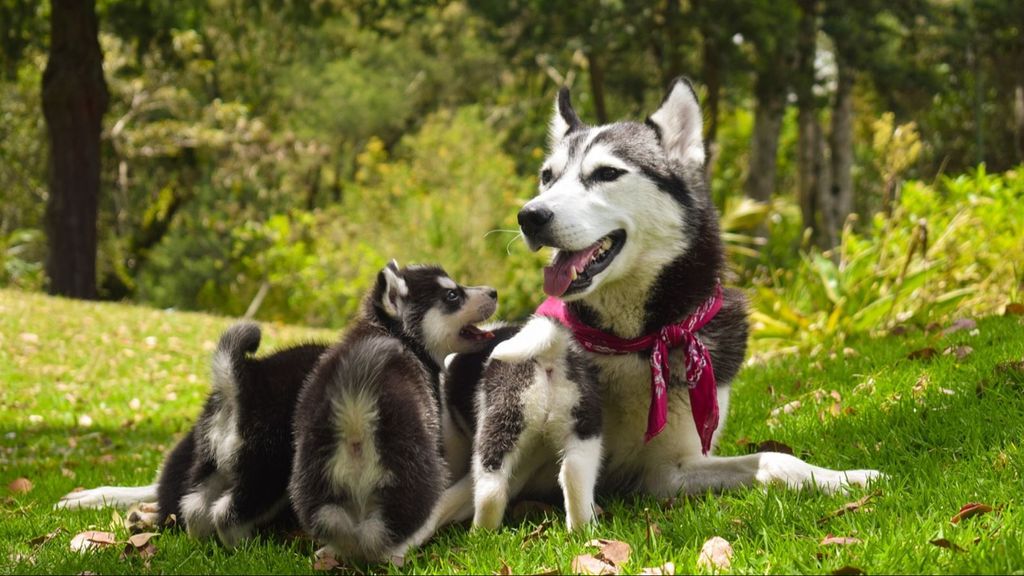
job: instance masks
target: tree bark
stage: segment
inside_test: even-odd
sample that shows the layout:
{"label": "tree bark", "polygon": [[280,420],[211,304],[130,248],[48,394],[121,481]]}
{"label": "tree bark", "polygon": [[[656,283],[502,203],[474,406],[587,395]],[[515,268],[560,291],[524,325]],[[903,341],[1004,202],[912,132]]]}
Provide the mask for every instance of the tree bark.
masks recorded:
{"label": "tree bark", "polygon": [[600,55],[594,53],[593,48],[587,55],[588,68],[591,92],[594,101],[596,118],[600,124],[604,124],[608,122],[608,117],[605,100],[605,93],[604,89],[605,79],[604,70]]}
{"label": "tree bark", "polygon": [[751,153],[746,184],[746,191],[749,198],[762,202],[769,202],[774,191],[777,165],[778,141],[784,114],[786,93],[784,86],[777,86],[775,82],[767,78],[767,73],[761,73],[757,80],[755,118],[751,143]]}
{"label": "tree bark", "polygon": [[710,183],[712,176],[713,166],[718,154],[717,135],[720,112],[721,90],[721,55],[716,46],[715,38],[710,33],[704,37],[703,48],[703,72],[704,80],[707,90],[707,103],[706,108],[708,116],[708,121],[705,131],[706,160],[705,165],[706,179]]}
{"label": "tree bark", "polygon": [[798,193],[804,229],[810,230],[811,240],[815,243],[819,242],[821,228],[818,217],[818,176],[820,172],[820,127],[817,117],[817,107],[813,91],[815,80],[814,61],[816,49],[817,21],[817,9],[816,0],[801,0],[799,4],[802,11],[797,41],[798,49],[797,78],[796,87],[799,111],[798,116]]}
{"label": "tree bark", "polygon": [[824,221],[828,248],[840,245],[842,229],[853,207],[853,193],[852,170],[854,157],[853,144],[853,110],[852,101],[854,82],[854,72],[839,57],[837,61],[837,88],[832,116],[832,122],[830,138],[831,160],[831,185],[826,188],[827,200],[822,202]]}
{"label": "tree bark", "polygon": [[102,117],[108,106],[108,94],[102,67],[102,55],[98,40],[98,25],[94,0],[53,0],[50,17],[51,31],[50,52],[42,83],[42,104],[50,141],[49,178],[50,187],[45,216],[49,252],[46,263],[50,293],[77,298],[92,299],[96,297],[97,216],[100,181],[100,141]]}

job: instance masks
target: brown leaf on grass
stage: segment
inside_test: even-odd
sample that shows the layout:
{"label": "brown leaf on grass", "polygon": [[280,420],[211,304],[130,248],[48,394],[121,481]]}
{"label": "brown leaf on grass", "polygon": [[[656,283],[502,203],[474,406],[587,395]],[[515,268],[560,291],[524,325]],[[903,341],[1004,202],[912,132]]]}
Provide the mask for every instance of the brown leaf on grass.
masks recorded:
{"label": "brown leaf on grass", "polygon": [[575,556],[571,565],[571,570],[574,574],[597,575],[612,575],[619,574],[619,569],[615,566],[589,554]]}
{"label": "brown leaf on grass", "polygon": [[655,576],[673,576],[675,573],[675,567],[673,562],[667,562],[659,567],[651,567],[643,568],[639,573],[640,575]]}
{"label": "brown leaf on grass", "polygon": [[991,506],[981,503],[967,503],[961,507],[958,513],[951,518],[951,523],[957,524],[962,520],[975,516],[994,511]]}
{"label": "brown leaf on grass", "polygon": [[160,533],[150,532],[142,532],[131,536],[127,539],[129,544],[137,548],[143,548],[149,543],[152,538],[160,536]]}
{"label": "brown leaf on grass", "polygon": [[794,453],[793,449],[784,443],[773,440],[767,440],[757,444],[754,452],[758,453],[767,452],[778,452],[786,454],[793,455]]}
{"label": "brown leaf on grass", "polygon": [[858,567],[848,565],[837,569],[830,573],[837,576],[857,576],[866,574],[866,572]]}
{"label": "brown leaf on grass", "polygon": [[857,511],[866,505],[871,499],[881,496],[882,492],[879,489],[855,501],[847,503],[818,520],[818,523],[821,524],[845,514]]}
{"label": "brown leaf on grass", "polygon": [[333,554],[322,549],[317,552],[313,565],[313,569],[317,571],[330,571],[342,565]]}
{"label": "brown leaf on grass", "polygon": [[501,568],[493,573],[496,576],[512,576],[513,572],[509,565],[503,560],[502,560],[501,564]]}
{"label": "brown leaf on grass", "polygon": [[1005,305],[1004,316],[1019,315],[1017,316],[1024,315],[1024,304],[1016,302]]}
{"label": "brown leaf on grass", "polygon": [[74,536],[70,543],[70,550],[77,552],[84,552],[88,550],[112,546],[116,543],[116,539],[115,534],[111,532],[91,531],[85,531]]}
{"label": "brown leaf on grass", "polygon": [[603,559],[617,566],[621,566],[628,562],[631,552],[631,548],[629,544],[621,541],[611,540],[613,541],[605,541],[598,555],[598,557]]}
{"label": "brown leaf on grass", "polygon": [[14,493],[27,493],[33,489],[33,484],[28,478],[20,477],[9,483],[8,490]]}
{"label": "brown leaf on grass", "polygon": [[731,559],[733,555],[733,551],[729,542],[719,536],[715,536],[707,540],[703,545],[697,560],[697,567],[702,569],[727,570],[731,567]]}
{"label": "brown leaf on grass", "polygon": [[844,546],[863,543],[861,539],[853,537],[835,536],[829,534],[820,541],[819,546],[828,546],[833,545]]}
{"label": "brown leaf on grass", "polygon": [[973,348],[965,345],[959,345],[957,346],[951,346],[946,348],[943,353],[945,355],[954,355],[957,360],[963,360],[973,352]]}
{"label": "brown leaf on grass", "polygon": [[942,331],[942,336],[947,336],[956,332],[964,330],[972,330],[977,328],[977,322],[972,319],[963,318],[955,320],[952,324]]}
{"label": "brown leaf on grass", "polygon": [[928,360],[932,358],[938,354],[934,348],[930,347],[926,347],[912,352],[908,354],[907,358],[913,360]]}
{"label": "brown leaf on grass", "polygon": [[524,538],[521,547],[524,548],[532,541],[540,539],[546,531],[550,528],[553,523],[553,519],[547,518],[539,524],[528,534]]}
{"label": "brown leaf on grass", "polygon": [[771,417],[776,417],[782,414],[789,414],[800,408],[803,403],[799,400],[794,400],[782,406],[776,408],[771,411],[770,414]]}
{"label": "brown leaf on grass", "polygon": [[27,541],[28,546],[37,547],[44,545],[52,540],[57,536],[64,532],[64,527],[59,527],[54,530],[46,534],[35,537]]}
{"label": "brown leaf on grass", "polygon": [[955,543],[945,538],[939,538],[928,541],[933,545],[938,547],[952,550],[958,552],[965,552],[966,550]]}

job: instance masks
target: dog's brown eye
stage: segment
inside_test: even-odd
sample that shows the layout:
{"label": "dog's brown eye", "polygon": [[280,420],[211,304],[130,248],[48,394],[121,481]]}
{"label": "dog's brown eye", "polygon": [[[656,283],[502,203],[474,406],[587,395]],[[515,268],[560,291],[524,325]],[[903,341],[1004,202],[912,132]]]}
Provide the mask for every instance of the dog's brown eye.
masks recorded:
{"label": "dog's brown eye", "polygon": [[542,184],[547,185],[553,179],[553,174],[550,168],[546,168],[541,171],[540,177]]}
{"label": "dog's brown eye", "polygon": [[621,169],[608,166],[604,166],[597,169],[592,173],[591,178],[596,181],[605,182],[611,182],[616,180],[623,175],[626,171]]}
{"label": "dog's brown eye", "polygon": [[459,299],[459,295],[456,290],[452,289],[447,291],[445,296],[445,300],[449,302],[453,302]]}

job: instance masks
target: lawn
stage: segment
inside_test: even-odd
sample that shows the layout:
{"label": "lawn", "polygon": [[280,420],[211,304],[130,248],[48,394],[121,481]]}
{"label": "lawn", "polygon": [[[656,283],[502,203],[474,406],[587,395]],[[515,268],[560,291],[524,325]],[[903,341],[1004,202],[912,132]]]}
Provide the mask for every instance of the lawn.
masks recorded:
{"label": "lawn", "polygon": [[[677,572],[694,572],[701,544],[714,535],[728,540],[733,548],[732,571],[761,573],[828,572],[852,566],[869,573],[1022,573],[1024,569],[1024,452],[1024,318],[998,315],[954,331],[938,329],[849,342],[847,348],[785,358],[746,367],[735,384],[728,422],[718,453],[743,454],[765,441],[781,442],[815,464],[835,468],[877,468],[890,476],[869,489],[842,495],[790,491],[774,487],[666,501],[644,498],[600,502],[606,512],[590,534],[566,535],[563,520],[554,512],[516,522],[496,533],[472,533],[453,526],[397,566],[370,567],[370,571],[494,573],[507,566],[512,572],[569,571],[574,556],[587,552],[586,541],[596,537],[626,541],[633,549],[623,573],[673,562]],[[162,456],[196,416],[207,389],[208,357],[219,334],[231,321],[225,318],[104,303],[81,303],[0,289],[0,573],[212,573],[312,573],[314,544],[304,539],[252,541],[233,551],[171,531],[155,538],[155,556],[123,555],[121,545],[83,553],[70,551],[71,537],[85,529],[114,530],[122,541],[129,536],[110,511],[53,511],[53,502],[77,486],[150,483]],[[264,349],[300,339],[332,339],[334,332],[270,324],[264,326]],[[950,519],[970,501],[991,505],[994,511],[954,523]],[[829,513],[870,493],[876,494],[861,508],[835,517]],[[821,545],[827,535],[856,538],[847,545]],[[12,491],[9,484],[24,477],[33,485],[28,492]],[[29,541],[56,531],[55,537],[41,544]],[[952,548],[930,543],[944,538]]]}

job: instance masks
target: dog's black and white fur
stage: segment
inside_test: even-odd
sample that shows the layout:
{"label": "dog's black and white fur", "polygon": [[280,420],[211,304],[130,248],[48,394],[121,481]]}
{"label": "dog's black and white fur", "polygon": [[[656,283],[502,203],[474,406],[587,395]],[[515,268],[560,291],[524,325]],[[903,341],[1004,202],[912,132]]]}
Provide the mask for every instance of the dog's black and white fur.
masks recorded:
{"label": "dog's black and white fur", "polygon": [[326,353],[301,394],[295,424],[296,450],[289,492],[302,527],[334,553],[346,559],[377,561],[403,554],[409,546],[419,543],[412,537],[426,521],[447,483],[439,410],[439,364],[451,353],[475,351],[493,335],[472,326],[490,317],[496,309],[497,292],[489,287],[460,287],[439,267],[413,266],[400,269],[392,263],[381,271],[362,313],[341,342]]}
{"label": "dog's black and white fur", "polygon": [[[593,496],[601,461],[601,405],[594,366],[567,332],[559,329],[551,319],[536,316],[521,328],[503,328],[495,332],[502,341],[486,353],[460,354],[450,360],[443,379],[452,430],[445,431],[449,437],[461,435],[472,438],[473,527],[495,529],[500,525],[509,499],[517,496],[530,479],[546,465],[553,462],[559,465],[558,480],[565,504],[567,528],[571,531],[589,524],[594,519]],[[472,407],[467,405],[466,397],[474,398]]]}
{"label": "dog's black and white fur", "polygon": [[292,520],[287,495],[293,452],[292,425],[294,409],[304,380],[311,372],[328,345],[312,343],[289,347],[260,358],[253,357],[261,341],[261,329],[251,321],[232,325],[222,336],[212,358],[212,390],[195,424],[166,457],[155,486],[133,488],[101,488],[68,495],[60,503],[67,507],[94,507],[99,504],[119,505],[156,499],[158,506],[154,521],[161,527],[171,515],[193,537],[202,538],[215,535],[227,546],[233,546],[252,535],[254,530],[271,522]]}
{"label": "dog's black and white fur", "polygon": [[[544,284],[546,289],[567,302],[572,313],[587,324],[622,338],[633,339],[684,319],[712,295],[724,272],[724,252],[717,219],[705,179],[701,111],[690,83],[683,78],[674,82],[660,107],[642,123],[625,121],[596,127],[586,126],[572,109],[568,89],[559,92],[550,126],[550,153],[541,167],[539,194],[522,208],[517,218],[529,248],[554,247],[553,270],[586,252],[595,255],[580,268]],[[603,410],[604,465],[598,485],[601,492],[642,492],[661,497],[759,484],[781,484],[794,488],[814,486],[829,492],[864,484],[880,475],[874,470],[837,471],[813,466],[791,455],[773,452],[733,457],[704,456],[690,410],[683,352],[677,348],[670,353],[669,420],[661,433],[645,444],[651,372],[648,354],[609,356],[586,353],[597,369]],[[725,426],[731,382],[743,363],[748,332],[745,298],[739,290],[725,289],[722,310],[697,334],[710,352],[718,384],[719,432]],[[435,525],[468,517],[473,481],[468,475],[448,488],[432,520]],[[540,470],[531,480],[530,490],[557,490],[551,481],[558,470]]]}

